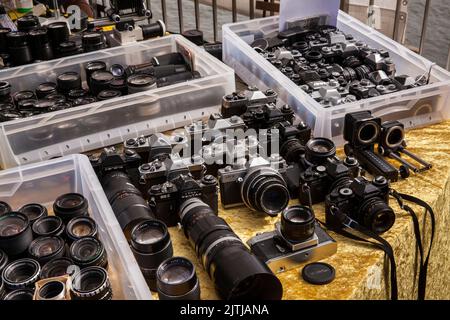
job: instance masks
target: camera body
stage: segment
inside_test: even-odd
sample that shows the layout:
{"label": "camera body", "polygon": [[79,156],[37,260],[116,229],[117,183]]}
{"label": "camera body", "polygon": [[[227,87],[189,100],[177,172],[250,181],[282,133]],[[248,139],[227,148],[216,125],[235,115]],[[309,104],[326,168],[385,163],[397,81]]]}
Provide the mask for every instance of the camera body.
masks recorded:
{"label": "camera body", "polygon": [[143,161],[150,162],[156,160],[164,161],[170,154],[175,153],[183,154],[182,152],[187,145],[188,141],[185,135],[179,133],[168,136],[162,133],[156,133],[151,135],[147,138],[142,136],[136,138],[128,139],[124,142],[124,146],[125,150],[132,150],[139,154]]}
{"label": "camera body", "polygon": [[245,113],[249,109],[253,108],[257,108],[269,104],[276,103],[278,97],[274,90],[269,89],[265,91],[261,91],[255,87],[248,87],[246,91],[235,92],[229,95],[225,95],[222,100],[221,113],[223,117],[228,118],[234,116],[240,116]]}

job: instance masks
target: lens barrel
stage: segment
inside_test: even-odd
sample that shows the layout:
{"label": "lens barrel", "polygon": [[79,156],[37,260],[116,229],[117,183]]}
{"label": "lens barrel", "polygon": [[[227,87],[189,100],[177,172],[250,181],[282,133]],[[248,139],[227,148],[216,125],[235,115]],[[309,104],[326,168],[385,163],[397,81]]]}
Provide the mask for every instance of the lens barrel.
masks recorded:
{"label": "lens barrel", "polygon": [[62,74],[60,74],[57,78],[57,83],[58,91],[64,94],[68,94],[71,90],[81,89],[82,85],[81,78],[79,74],[75,72],[66,72]]}
{"label": "lens barrel", "polygon": [[28,38],[30,45],[30,47],[34,60],[41,61],[49,60],[53,59],[53,51],[51,46],[49,40],[46,28],[38,28],[33,30],[28,33]]}
{"label": "lens barrel", "polygon": [[40,270],[40,264],[35,260],[26,258],[14,261],[8,264],[3,271],[2,276],[3,281],[5,286],[10,290],[14,290],[34,287],[35,282],[39,280]]}
{"label": "lens barrel", "polygon": [[145,74],[137,74],[130,76],[127,80],[128,90],[129,94],[133,94],[135,93],[142,92],[156,88],[157,88],[157,79],[153,76]]}
{"label": "lens barrel", "polygon": [[71,290],[71,296],[73,300],[111,300],[113,295],[111,286],[107,271],[100,267],[93,266],[83,269],[78,272],[72,277]]}
{"label": "lens barrel", "polygon": [[326,162],[328,158],[335,156],[336,152],[336,147],[333,141],[329,139],[323,138],[314,138],[309,140],[306,144],[305,149],[305,156],[306,160],[313,164],[318,165],[322,164]]}
{"label": "lens barrel", "polygon": [[0,279],[3,269],[5,268],[9,261],[9,259],[7,255],[4,251],[0,249]]}
{"label": "lens barrel", "polygon": [[315,218],[314,214],[310,208],[305,206],[299,205],[295,205],[284,210],[281,216],[281,232],[284,237],[291,242],[302,242],[310,238],[314,235],[315,225]]}
{"label": "lens barrel", "polygon": [[83,237],[73,242],[70,247],[69,251],[69,255],[76,265],[77,265],[81,268],[84,268],[94,266],[98,266],[104,268],[106,268],[108,264],[108,260],[106,252],[104,247],[102,243],[97,239],[93,237]]}
{"label": "lens barrel", "polygon": [[12,62],[15,66],[18,66],[30,63],[33,59],[32,55],[27,39],[27,33],[18,31],[16,32],[9,32],[6,36],[10,55]]}
{"label": "lens barrel", "polygon": [[47,237],[39,237],[32,241],[28,249],[29,256],[36,260],[42,265],[46,264],[48,262],[53,259],[63,257],[65,253],[65,243],[63,239],[59,237],[49,236]]}
{"label": "lens barrel", "polygon": [[87,31],[89,32],[84,32],[82,36],[82,45],[84,52],[90,52],[95,51],[106,48],[105,37],[103,33],[104,32],[100,32],[94,31],[93,32]]}
{"label": "lens barrel", "polygon": [[88,216],[88,203],[87,199],[85,199],[83,195],[76,193],[68,193],[57,198],[53,204],[53,208],[55,215],[61,218],[64,223],[68,223],[72,219],[79,216]]}
{"label": "lens barrel", "polygon": [[69,29],[66,22],[54,22],[48,25],[47,26],[47,30],[48,36],[52,46],[54,49],[58,48],[60,44],[69,40]]}
{"label": "lens barrel", "polygon": [[58,237],[64,235],[65,226],[61,218],[56,216],[48,216],[37,219],[34,223],[32,227],[33,234],[38,237],[45,236],[54,236]]}
{"label": "lens barrel", "polygon": [[16,256],[26,251],[33,239],[33,236],[28,218],[23,214],[19,212],[11,212],[0,216],[0,249],[4,251],[9,256]]}

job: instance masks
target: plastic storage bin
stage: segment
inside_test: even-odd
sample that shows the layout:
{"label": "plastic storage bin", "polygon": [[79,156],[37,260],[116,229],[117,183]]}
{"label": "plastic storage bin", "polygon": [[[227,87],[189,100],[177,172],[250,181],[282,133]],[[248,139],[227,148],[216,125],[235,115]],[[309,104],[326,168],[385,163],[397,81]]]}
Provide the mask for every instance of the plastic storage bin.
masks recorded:
{"label": "plastic storage bin", "polygon": [[348,15],[340,11],[337,27],[344,32],[353,34],[356,39],[362,40],[374,47],[388,49],[396,64],[398,73],[416,76],[430,73],[430,84],[425,86],[329,108],[324,108],[285,76],[249,46],[254,40],[278,32],[279,17],[272,17],[225,25],[223,29],[224,61],[235,70],[236,74],[248,83],[263,88],[270,88],[277,91],[282,102],[291,104],[300,118],[313,128],[315,136],[331,138],[338,144],[343,144],[343,130],[344,118],[346,113],[364,110],[371,110],[374,115],[381,116],[383,120],[398,120],[404,123],[407,128],[415,127],[438,122],[450,118],[449,94],[450,88],[450,73],[443,69]]}
{"label": "plastic storage bin", "polygon": [[83,155],[71,155],[65,157],[26,166],[0,171],[0,200],[9,203],[14,210],[28,203],[39,203],[46,206],[52,213],[52,204],[57,197],[63,194],[73,192],[83,194],[89,204],[89,212],[98,225],[99,236],[103,243],[107,252],[109,262],[108,269],[113,291],[113,299],[142,300],[148,300],[153,299],[150,292],[109,203],[90,163],[87,157]]}
{"label": "plastic storage bin", "polygon": [[148,62],[152,56],[173,52],[181,52],[192,61],[194,70],[200,72],[202,78],[186,82],[74,108],[4,123],[0,123],[0,166],[4,169],[16,166],[49,159],[59,156],[88,151],[121,142],[128,138],[173,129],[190,123],[218,110],[223,96],[235,90],[234,72],[224,64],[181,36],[174,35],[66,58],[20,67],[13,68],[0,73],[0,80],[9,81],[15,90],[22,90],[26,88],[32,88],[45,81],[55,81],[57,75],[65,71],[74,71],[83,73],[85,63],[95,60],[103,60],[109,65],[117,63],[127,65]]}

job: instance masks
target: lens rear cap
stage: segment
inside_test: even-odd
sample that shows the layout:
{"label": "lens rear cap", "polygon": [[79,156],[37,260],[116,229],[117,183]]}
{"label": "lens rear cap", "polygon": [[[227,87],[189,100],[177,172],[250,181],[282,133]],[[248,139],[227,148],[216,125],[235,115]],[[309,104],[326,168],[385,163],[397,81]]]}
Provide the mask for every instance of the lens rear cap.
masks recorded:
{"label": "lens rear cap", "polygon": [[331,282],[335,279],[335,271],[334,267],[328,264],[320,262],[316,262],[308,264],[304,267],[301,273],[303,279],[310,284],[321,285],[327,284]]}

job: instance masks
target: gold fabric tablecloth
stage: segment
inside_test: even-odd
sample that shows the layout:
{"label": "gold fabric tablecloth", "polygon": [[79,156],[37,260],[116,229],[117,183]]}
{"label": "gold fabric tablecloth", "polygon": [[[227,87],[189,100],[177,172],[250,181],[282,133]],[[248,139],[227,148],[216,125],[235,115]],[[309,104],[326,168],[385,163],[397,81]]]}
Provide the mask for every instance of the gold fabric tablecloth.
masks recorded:
{"label": "gold fabric tablecloth", "polygon": [[[416,175],[412,174],[409,179],[392,184],[397,191],[419,197],[431,205],[436,215],[437,227],[428,274],[427,299],[450,299],[450,241],[449,232],[450,220],[449,216],[450,202],[450,121],[424,128],[407,131],[406,137],[410,150],[434,165],[430,171]],[[330,232],[331,236],[338,242],[338,250],[336,254],[324,260],[336,268],[336,278],[330,284],[319,286],[306,283],[301,277],[301,267],[278,275],[283,285],[283,299],[389,299],[390,293],[386,286],[389,282],[388,263],[386,263],[384,253],[369,245],[359,243]],[[415,299],[417,295],[417,270],[418,256],[411,217],[399,208],[393,199],[391,203],[396,213],[396,222],[392,229],[384,235],[394,248],[397,266],[399,299]],[[236,209],[225,210],[220,208],[219,215],[227,221],[242,240],[246,241],[258,232],[273,230],[273,225],[277,220],[241,207]],[[176,256],[184,256],[195,262],[201,285],[201,299],[217,299],[214,284],[207,276],[182,231],[172,227],[170,231]],[[413,206],[420,217],[426,244],[430,233],[429,219],[424,219],[423,210]],[[316,205],[315,211],[318,218],[324,220],[324,205]]]}

